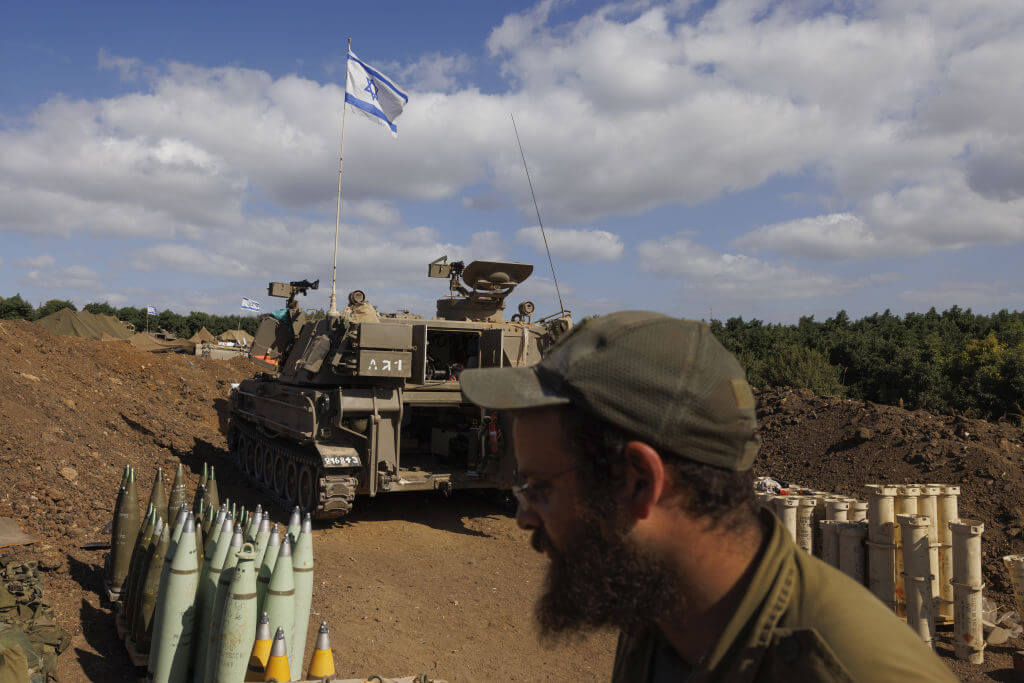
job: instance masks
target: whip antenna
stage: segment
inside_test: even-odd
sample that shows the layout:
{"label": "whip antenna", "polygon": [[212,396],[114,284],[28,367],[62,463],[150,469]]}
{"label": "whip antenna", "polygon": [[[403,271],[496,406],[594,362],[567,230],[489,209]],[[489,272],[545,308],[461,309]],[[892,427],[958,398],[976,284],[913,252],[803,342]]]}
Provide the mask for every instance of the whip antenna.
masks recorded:
{"label": "whip antenna", "polygon": [[564,315],[565,311],[550,251],[534,190],[530,176],[522,145],[514,119],[514,116],[510,113],[518,145],[521,155],[529,185],[539,225],[552,274],[560,309],[560,314]]}

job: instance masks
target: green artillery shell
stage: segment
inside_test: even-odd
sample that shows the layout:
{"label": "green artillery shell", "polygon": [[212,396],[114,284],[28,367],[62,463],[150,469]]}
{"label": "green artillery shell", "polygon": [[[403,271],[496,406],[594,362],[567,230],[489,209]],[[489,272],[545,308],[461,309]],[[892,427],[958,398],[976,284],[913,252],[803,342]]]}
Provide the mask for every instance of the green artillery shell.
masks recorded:
{"label": "green artillery shell", "polygon": [[140,523],[138,510],[135,499],[127,487],[122,490],[113,527],[114,538],[111,550],[111,587],[115,590],[122,590],[127,577],[133,551],[133,543],[138,535]]}
{"label": "green artillery shell", "polygon": [[167,524],[168,520],[167,510],[168,504],[162,474],[162,468],[158,467],[156,473],[153,486],[151,492],[149,503],[155,507],[159,516]]}
{"label": "green artillery shell", "polygon": [[291,545],[286,536],[282,541],[266,596],[263,610],[269,615],[272,630],[283,628],[287,638],[288,651],[294,653],[295,592]]}
{"label": "green artillery shell", "polygon": [[240,681],[244,680],[253,643],[253,635],[257,625],[255,555],[252,543],[246,543],[238,554],[229,589],[224,605],[223,615],[220,624],[219,646],[214,669],[215,675],[211,680],[219,682]]}
{"label": "green artillery shell", "polygon": [[133,627],[133,639],[135,646],[135,651],[140,654],[149,654],[152,629],[152,619],[156,604],[159,581],[170,540],[170,527],[160,521],[158,525],[159,531],[154,543],[153,550],[146,568],[146,572],[140,595],[139,608]]}
{"label": "green artillery shell", "polygon": [[[182,504],[176,517],[159,579],[156,603],[152,619],[152,643],[159,643],[163,617],[162,612],[164,608],[166,593],[166,588],[173,559],[175,553],[186,522],[190,514],[186,507]],[[154,653],[151,648],[151,660]]]}
{"label": "green artillery shell", "polygon": [[207,505],[217,508],[220,504],[214,467],[211,466],[209,470],[209,478],[206,485],[206,490],[204,499]]}
{"label": "green artillery shell", "polygon": [[271,532],[270,533],[271,525],[269,515],[262,517],[255,537],[257,574],[262,565]]}
{"label": "green artillery shell", "polygon": [[311,516],[307,513],[302,523],[300,533],[293,552],[293,569],[295,592],[295,621],[293,631],[295,637],[289,637],[289,650],[292,654],[290,661],[291,676],[293,680],[301,680],[303,657],[309,622],[313,592],[313,570],[314,566]]}
{"label": "green artillery shell", "polygon": [[132,622],[135,614],[138,595],[138,585],[141,581],[140,574],[144,575],[144,567],[151,544],[154,528],[159,518],[151,506],[137,536],[130,564],[128,577],[126,581],[126,591],[122,597],[121,626],[127,632],[125,636],[130,635]]}
{"label": "green artillery shell", "polygon": [[[202,506],[205,512],[209,512],[209,507],[207,504],[205,492],[206,492],[205,485],[201,483],[197,487],[194,494],[192,504],[192,509],[197,510]],[[206,523],[206,518],[202,516],[196,520],[205,525]],[[207,531],[209,529],[203,529]]]}
{"label": "green artillery shell", "polygon": [[232,534],[233,520],[225,516],[219,538],[212,548],[207,548],[207,559],[200,576],[197,599],[197,615],[198,621],[195,628],[196,636],[194,647],[195,672],[201,672],[197,678],[201,680],[206,666],[207,650],[213,618],[217,587],[228,553]]}
{"label": "green artillery shell", "polygon": [[140,527],[140,521],[136,491],[132,472],[129,467],[123,494],[113,529],[115,536],[111,552],[111,564],[112,570],[111,585],[114,590],[124,590],[125,585],[134,549],[134,544],[137,539]]}
{"label": "green artillery shell", "polygon": [[281,536],[277,525],[275,524],[267,542],[267,546],[258,572],[257,585],[258,603],[257,607],[260,612],[266,611],[264,605],[268,588],[271,580],[275,564],[280,550],[281,542]]}
{"label": "green artillery shell", "polygon": [[218,541],[224,522],[227,517],[226,511],[222,510],[217,513],[216,518],[210,526],[210,530],[207,536],[204,552],[206,556],[209,556]]}
{"label": "green artillery shell", "polygon": [[204,563],[204,542],[202,528],[199,514],[194,515],[195,525],[195,542],[197,554],[197,561],[198,569],[201,570]]}
{"label": "green artillery shell", "polygon": [[[294,548],[299,534],[301,530],[301,526],[302,518],[300,509],[296,506],[291,513],[289,523],[287,528],[287,532],[290,542]],[[291,647],[288,652],[292,652]]]}
{"label": "green artillery shell", "polygon": [[179,463],[175,475],[168,498],[168,519],[174,519],[180,506],[188,504],[188,497],[183,464]]}
{"label": "green artillery shell", "polygon": [[107,559],[106,565],[104,568],[104,582],[110,587],[113,574],[114,549],[116,544],[118,517],[124,494],[124,487],[122,482],[116,497],[112,515],[110,528],[111,532],[110,545],[111,551]]}
{"label": "green artillery shell", "polygon": [[181,535],[170,562],[170,569],[165,573],[166,581],[160,590],[159,621],[154,625],[153,647],[150,654],[149,673],[153,683],[186,683],[192,650],[195,609],[194,601],[198,582],[198,568],[193,537],[196,527],[194,517],[189,513],[182,528]]}
{"label": "green artillery shell", "polygon": [[238,554],[243,546],[241,528],[237,526],[232,534],[223,568],[219,578],[215,597],[209,634],[206,646],[207,650],[204,669],[205,673],[203,680],[212,683],[216,677],[217,658],[221,647],[224,610],[230,593],[230,589],[238,559]]}
{"label": "green artillery shell", "polygon": [[[124,496],[129,470],[127,464],[123,471],[121,480],[116,498],[112,516],[110,545],[111,551],[105,570],[105,578],[108,588],[113,588],[114,549],[117,543],[117,520]],[[120,584],[115,589],[115,591],[119,590]]]}
{"label": "green artillery shell", "polygon": [[262,506],[258,504],[253,514],[251,519],[248,523],[245,536],[247,541],[255,543],[256,534],[258,533],[260,524],[263,516]]}

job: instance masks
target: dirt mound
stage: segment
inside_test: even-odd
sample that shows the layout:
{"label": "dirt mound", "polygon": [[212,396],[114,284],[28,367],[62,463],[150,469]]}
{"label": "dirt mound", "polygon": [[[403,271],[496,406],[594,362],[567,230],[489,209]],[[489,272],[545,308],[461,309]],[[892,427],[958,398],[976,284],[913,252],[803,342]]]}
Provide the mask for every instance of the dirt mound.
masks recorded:
{"label": "dirt mound", "polygon": [[[0,478],[0,516],[15,518],[26,533],[43,541],[22,551],[36,553],[46,574],[47,593],[54,602],[57,619],[72,635],[81,635],[101,610],[99,601],[101,553],[79,550],[81,544],[110,538],[102,532],[110,517],[114,494],[125,463],[134,465],[147,492],[159,465],[168,471],[182,461],[190,470],[190,486],[194,487],[202,459],[224,452],[223,428],[230,384],[252,375],[256,369],[246,358],[225,362],[180,355],[143,353],[126,344],[52,335],[36,324],[22,321],[4,321],[0,323]],[[89,679],[118,680],[125,661],[116,657],[110,669],[90,672]],[[117,651],[115,636],[101,632],[92,648],[107,654]],[[72,652],[61,657],[62,670],[76,661]],[[68,680],[82,680],[81,668],[72,669]]]}
{"label": "dirt mound", "polygon": [[761,391],[757,397],[762,446],[755,468],[758,473],[865,500],[865,483],[937,483],[961,485],[960,516],[984,522],[983,551],[988,595],[1008,609],[1013,603],[1009,579],[1000,559],[1003,555],[1024,552],[1024,430],[1008,423],[994,423],[839,398],[816,396],[808,390],[773,388]]}

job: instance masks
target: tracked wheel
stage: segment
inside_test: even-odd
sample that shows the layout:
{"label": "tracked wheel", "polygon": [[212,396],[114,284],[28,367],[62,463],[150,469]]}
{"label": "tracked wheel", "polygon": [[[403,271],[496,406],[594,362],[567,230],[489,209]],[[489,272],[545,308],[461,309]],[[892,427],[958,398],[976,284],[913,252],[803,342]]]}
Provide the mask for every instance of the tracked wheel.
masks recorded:
{"label": "tracked wheel", "polygon": [[239,453],[239,458],[242,470],[250,480],[253,478],[254,462],[254,445],[248,436],[244,436],[239,439],[238,449]]}
{"label": "tracked wheel", "polygon": [[267,445],[262,442],[258,442],[255,448],[255,452],[254,457],[255,461],[254,482],[267,487],[270,481],[270,476],[272,472],[272,464],[269,459],[269,453]]}
{"label": "tracked wheel", "polygon": [[283,452],[278,449],[273,449],[272,453],[273,469],[273,490],[283,502],[287,502],[287,482],[286,478],[287,460]]}
{"label": "tracked wheel", "polygon": [[233,454],[237,460],[239,469],[246,475],[251,483],[261,488],[287,509],[297,505],[303,512],[310,512],[316,520],[328,520],[343,517],[351,510],[359,484],[357,472],[324,472],[319,457],[313,449],[270,437],[248,421],[239,419],[234,425]]}
{"label": "tracked wheel", "polygon": [[315,484],[316,478],[316,471],[309,465],[302,465],[298,474],[298,489],[296,499],[297,504],[303,512],[311,512],[315,511],[317,501]]}
{"label": "tracked wheel", "polygon": [[284,495],[287,500],[287,506],[291,508],[299,504],[299,493],[298,489],[299,477],[299,466],[297,462],[293,460],[289,460],[286,464],[286,474],[285,491]]}
{"label": "tracked wheel", "polygon": [[252,447],[253,457],[253,470],[249,474],[249,479],[252,483],[259,484],[263,476],[263,445],[258,441],[254,439]]}

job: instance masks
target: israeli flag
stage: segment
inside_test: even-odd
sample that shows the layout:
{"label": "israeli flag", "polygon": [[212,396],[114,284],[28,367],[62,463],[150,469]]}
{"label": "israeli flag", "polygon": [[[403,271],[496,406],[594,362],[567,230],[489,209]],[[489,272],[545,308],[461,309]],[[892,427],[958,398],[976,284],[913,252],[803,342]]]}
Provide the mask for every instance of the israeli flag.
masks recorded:
{"label": "israeli flag", "polygon": [[258,312],[260,309],[260,302],[247,298],[242,297],[241,302],[241,308],[245,310],[249,310]]}
{"label": "israeli flag", "polygon": [[153,306],[149,305],[151,306],[147,306],[147,315],[152,316],[157,316],[158,314],[157,309]]}
{"label": "israeli flag", "polygon": [[402,112],[404,106],[408,101],[407,95],[393,83],[390,79],[361,60],[350,50],[348,54],[345,103],[368,118],[388,128],[393,136],[397,138],[397,127],[394,122]]}

